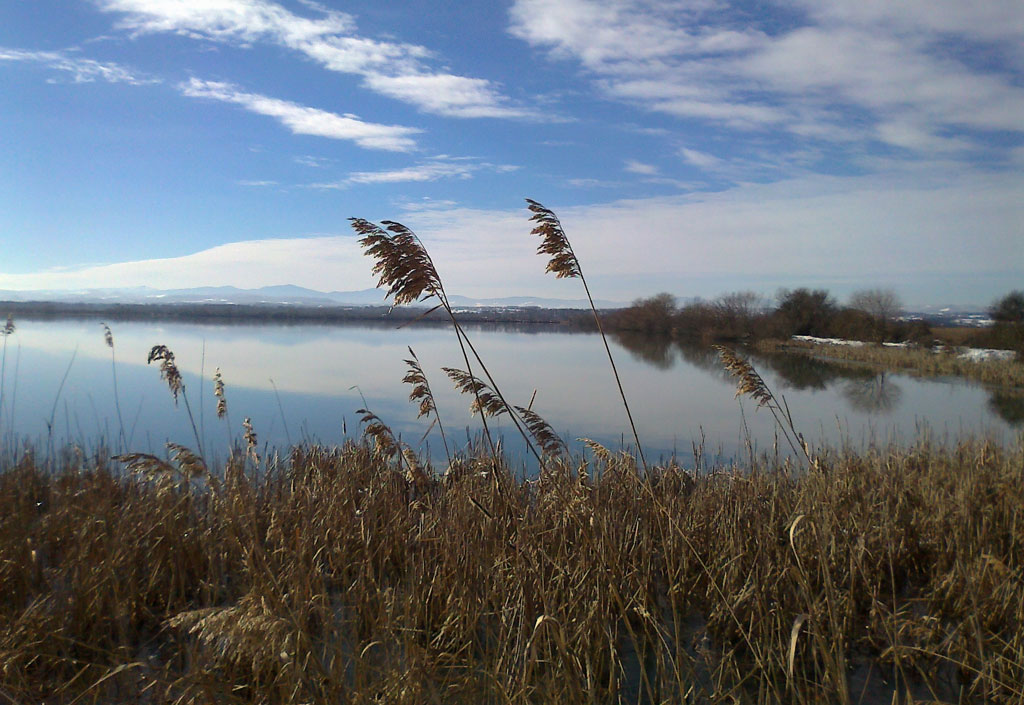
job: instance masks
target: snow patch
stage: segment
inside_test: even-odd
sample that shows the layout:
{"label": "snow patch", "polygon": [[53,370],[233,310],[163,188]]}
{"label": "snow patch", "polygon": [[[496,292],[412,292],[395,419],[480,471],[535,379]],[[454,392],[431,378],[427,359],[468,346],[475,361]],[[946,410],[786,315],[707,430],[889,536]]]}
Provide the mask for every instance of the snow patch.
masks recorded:
{"label": "snow patch", "polygon": [[791,339],[803,342],[826,345],[835,345],[855,347],[860,347],[865,345],[864,341],[859,341],[834,338],[826,338],[804,335],[794,335]]}
{"label": "snow patch", "polygon": [[988,349],[966,348],[959,352],[958,358],[974,362],[997,361],[1006,361],[1013,360],[1016,356],[1016,352],[1010,350]]}

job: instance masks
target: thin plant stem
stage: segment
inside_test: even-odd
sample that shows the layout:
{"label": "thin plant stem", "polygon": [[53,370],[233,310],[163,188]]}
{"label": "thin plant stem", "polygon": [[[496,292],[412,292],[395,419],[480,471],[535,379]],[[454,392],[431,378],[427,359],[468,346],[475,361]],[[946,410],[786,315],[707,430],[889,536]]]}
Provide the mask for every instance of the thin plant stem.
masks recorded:
{"label": "thin plant stem", "polygon": [[275,395],[276,401],[282,420],[288,444],[290,447],[292,444],[288,427],[285,415],[278,390],[273,379],[269,378],[271,384]]}
{"label": "thin plant stem", "polygon": [[[47,423],[48,431],[47,448],[52,457],[54,451],[53,442],[53,428],[57,407],[58,406],[62,391],[77,355],[78,346],[77,343],[59,386],[54,401],[49,419]],[[70,439],[69,429],[67,433]]]}
{"label": "thin plant stem", "polygon": [[121,411],[116,370],[116,360],[114,347],[111,344],[112,370],[113,387],[114,395],[115,407],[119,423],[119,429],[122,452],[127,452],[128,447],[128,443]]}
{"label": "thin plant stem", "polygon": [[648,465],[638,435],[635,425],[612,353],[598,313],[585,278],[580,270],[579,277],[583,286],[592,310],[593,316],[606,351],[613,373],[637,447],[644,469],[648,471]]}

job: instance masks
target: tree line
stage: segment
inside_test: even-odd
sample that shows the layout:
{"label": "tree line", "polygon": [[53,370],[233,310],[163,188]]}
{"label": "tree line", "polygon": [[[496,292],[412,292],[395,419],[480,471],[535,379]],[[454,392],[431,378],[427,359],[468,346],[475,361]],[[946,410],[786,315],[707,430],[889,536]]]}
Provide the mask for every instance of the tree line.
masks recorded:
{"label": "tree line", "polygon": [[[908,320],[902,317],[902,304],[897,294],[889,289],[866,289],[853,293],[845,304],[840,304],[826,289],[781,289],[773,301],[753,292],[734,292],[709,300],[696,299],[679,306],[675,297],[666,293],[636,300],[630,307],[609,313],[605,319],[608,327],[614,330],[668,336],[678,339],[700,342],[784,339],[796,335],[806,335],[878,342],[888,341],[930,344],[936,339],[932,326],[927,320]],[[960,337],[966,344],[1024,350],[1024,291],[1013,291],[992,304],[988,312],[995,324]]]}

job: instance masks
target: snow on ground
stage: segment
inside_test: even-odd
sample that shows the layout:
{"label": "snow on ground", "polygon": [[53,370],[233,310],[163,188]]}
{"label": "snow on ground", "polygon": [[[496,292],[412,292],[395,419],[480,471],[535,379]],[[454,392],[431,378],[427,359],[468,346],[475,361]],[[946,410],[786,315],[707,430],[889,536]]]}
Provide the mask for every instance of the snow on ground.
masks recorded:
{"label": "snow on ground", "polygon": [[1016,357],[1016,353],[1010,350],[988,349],[964,348],[958,355],[959,358],[974,362],[993,361],[1005,361],[1012,360]]}
{"label": "snow on ground", "polygon": [[[1016,352],[1011,350],[968,348],[956,348],[957,358],[975,362],[998,361],[1008,361],[1016,358]],[[826,338],[803,335],[795,335],[791,338],[796,341],[824,345],[833,345],[859,347],[866,345],[864,341],[859,341],[835,338]],[[909,348],[912,344],[905,342],[882,342],[883,346],[893,348]],[[939,346],[932,350],[936,353],[945,352],[946,348]]]}
{"label": "snow on ground", "polygon": [[826,338],[804,335],[794,335],[791,339],[803,342],[826,345],[840,345],[854,347],[860,347],[865,345],[864,341],[859,341],[834,338]]}

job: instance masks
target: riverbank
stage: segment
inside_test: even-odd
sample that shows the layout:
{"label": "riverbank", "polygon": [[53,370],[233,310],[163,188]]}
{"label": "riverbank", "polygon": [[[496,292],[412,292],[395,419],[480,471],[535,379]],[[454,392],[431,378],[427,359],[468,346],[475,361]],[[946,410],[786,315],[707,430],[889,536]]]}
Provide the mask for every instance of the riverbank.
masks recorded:
{"label": "riverbank", "polygon": [[945,449],[922,440],[914,447],[818,453],[820,470],[810,474],[784,466],[728,467],[698,477],[674,465],[639,474],[632,458],[598,449],[585,465],[553,465],[534,481],[521,481],[508,464],[483,456],[462,460],[442,477],[406,475],[365,445],[296,448],[287,461],[257,476],[241,457],[213,473],[180,448],[171,462],[137,457],[131,473],[114,463],[68,451],[57,466],[27,456],[0,476],[0,693],[13,702],[313,702],[480,703],[690,702],[879,703],[912,697],[951,702],[1021,702],[1024,692],[1024,446],[999,447],[978,439]]}
{"label": "riverbank", "polygon": [[881,370],[901,371],[925,377],[956,376],[974,380],[982,383],[1010,388],[1024,388],[1024,364],[1013,351],[980,351],[969,348],[948,348],[934,349],[922,346],[873,344],[847,340],[815,339],[805,336],[784,340],[775,339],[758,341],[753,345],[756,350],[766,353],[786,352],[805,355],[825,360],[869,365]]}

